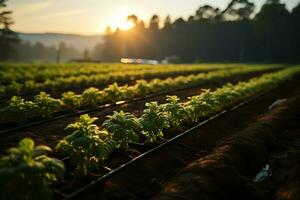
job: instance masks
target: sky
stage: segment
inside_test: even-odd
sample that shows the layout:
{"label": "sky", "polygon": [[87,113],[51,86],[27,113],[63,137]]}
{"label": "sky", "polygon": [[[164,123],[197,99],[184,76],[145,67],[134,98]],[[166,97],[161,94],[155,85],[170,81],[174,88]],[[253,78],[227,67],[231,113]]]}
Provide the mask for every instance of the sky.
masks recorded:
{"label": "sky", "polygon": [[[104,32],[107,26],[112,26],[113,30],[116,26],[129,27],[126,23],[126,17],[131,14],[134,14],[144,21],[148,21],[153,14],[158,14],[161,18],[165,18],[169,14],[173,20],[179,17],[187,18],[189,16],[194,14],[198,7],[207,4],[224,9],[231,0],[8,0],[8,9],[12,10],[15,24],[12,28],[16,31],[25,32],[47,32],[68,33],[72,33],[90,35],[102,33]],[[281,0],[288,5],[286,6],[290,9],[296,6],[300,1],[300,0]],[[258,9],[266,0],[251,0],[257,5]]]}

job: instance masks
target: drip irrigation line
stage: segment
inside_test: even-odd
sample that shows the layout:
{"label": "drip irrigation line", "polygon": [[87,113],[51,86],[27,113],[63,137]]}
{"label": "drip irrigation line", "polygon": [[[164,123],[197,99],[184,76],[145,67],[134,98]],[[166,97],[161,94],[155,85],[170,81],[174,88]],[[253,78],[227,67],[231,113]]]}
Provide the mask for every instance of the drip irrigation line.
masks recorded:
{"label": "drip irrigation line", "polygon": [[231,108],[226,109],[223,111],[213,116],[208,119],[203,121],[195,126],[170,139],[156,147],[155,147],[144,153],[138,156],[126,163],[114,169],[108,173],[100,177],[81,188],[74,192],[68,195],[63,199],[65,200],[69,200],[74,198],[78,195],[96,185],[108,178],[120,172],[133,164],[139,160],[148,156],[157,151],[161,150],[168,145],[172,143],[174,143],[179,139],[193,131],[210,122],[222,116],[227,113],[231,112],[240,108],[241,107],[246,105],[251,102],[268,93],[270,91],[268,90],[267,92],[261,93],[242,102]]}

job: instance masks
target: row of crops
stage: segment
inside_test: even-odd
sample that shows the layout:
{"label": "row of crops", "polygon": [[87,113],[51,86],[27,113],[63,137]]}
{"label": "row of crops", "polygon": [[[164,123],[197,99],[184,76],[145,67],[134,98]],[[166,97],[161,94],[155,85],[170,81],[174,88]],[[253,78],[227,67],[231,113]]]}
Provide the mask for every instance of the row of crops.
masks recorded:
{"label": "row of crops", "polygon": [[66,128],[73,132],[60,141],[59,141],[55,149],[56,155],[60,155],[69,156],[71,167],[65,167],[63,162],[54,158],[48,157],[47,153],[52,151],[48,146],[35,146],[33,141],[28,138],[22,140],[17,147],[8,149],[8,154],[0,159],[0,187],[1,185],[0,195],[1,199],[51,199],[52,193],[50,187],[53,183],[63,179],[65,172],[71,173],[76,177],[81,177],[97,171],[105,165],[107,160],[115,150],[126,151],[130,144],[139,142],[146,143],[160,143],[164,138],[166,134],[173,134],[170,130],[175,128],[183,130],[196,124],[203,119],[213,115],[244,100],[259,93],[267,91],[292,78],[295,74],[300,73],[300,67],[295,67],[282,70],[278,72],[263,75],[234,85],[228,84],[214,91],[206,90],[199,95],[190,97],[188,101],[181,103],[179,98],[175,96],[167,96],[167,103],[161,104],[154,102],[146,103],[146,109],[142,112],[141,116],[135,116],[133,113],[115,112],[104,121],[100,126],[95,123],[97,119],[93,118],[88,115],[82,115],[76,123],[71,124]]}
{"label": "row of crops", "polygon": [[12,97],[7,106],[1,109],[0,110],[0,123],[16,122],[23,123],[34,117],[51,118],[55,113],[63,111],[69,111],[74,112],[77,110],[84,108],[92,108],[109,103],[112,104],[122,100],[128,100],[139,97],[145,97],[151,94],[156,94],[176,89],[195,86],[201,84],[205,84],[211,81],[216,81],[233,76],[247,74],[254,72],[258,72],[265,71],[269,69],[276,69],[276,67],[263,66],[259,67],[246,67],[213,71],[208,73],[200,73],[195,75],[179,76],[174,78],[160,79],[153,79],[149,81],[143,80],[139,80],[133,85],[118,86],[117,82],[101,90],[92,87],[85,90],[80,94],[76,94],[75,92],[71,91],[63,93],[60,99],[52,98],[49,94],[42,92],[38,95],[34,96],[33,101],[24,99],[24,98],[16,96]]}
{"label": "row of crops", "polygon": [[32,67],[25,65],[26,67],[15,67],[9,65],[1,69],[2,65],[0,63],[0,97],[4,97],[16,95],[23,95],[35,93],[48,90],[51,91],[81,88],[92,86],[103,86],[115,82],[128,82],[139,79],[145,79],[160,78],[178,75],[183,75],[222,69],[227,69],[235,67],[242,67],[245,66],[240,64],[234,65],[192,65],[186,66],[164,65],[155,67],[147,65],[107,65],[103,64],[99,65],[86,64],[84,65],[68,65],[40,66]]}
{"label": "row of crops", "polygon": [[[0,63],[0,76],[1,78],[0,83],[6,85],[13,82],[24,83],[29,80],[36,82],[43,82],[48,79],[52,80],[61,77],[68,77],[81,75],[104,74],[115,72],[142,71],[148,72],[161,71],[175,71],[202,70],[207,71],[227,68],[231,68],[232,65],[221,64],[209,65],[189,65],[188,67],[183,65],[161,65],[153,67],[152,65],[137,65],[115,64],[91,64],[87,63],[83,64],[74,63],[70,64],[45,64],[47,65],[39,64],[20,64],[4,63]],[[241,66],[239,63],[235,66]]]}

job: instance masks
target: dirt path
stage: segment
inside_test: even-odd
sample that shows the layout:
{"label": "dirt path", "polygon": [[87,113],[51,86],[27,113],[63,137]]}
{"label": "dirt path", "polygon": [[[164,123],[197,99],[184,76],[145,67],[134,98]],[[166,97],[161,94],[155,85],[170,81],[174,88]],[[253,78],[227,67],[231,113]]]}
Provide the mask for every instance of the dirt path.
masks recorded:
{"label": "dirt path", "polygon": [[[236,135],[226,140],[214,149],[212,153],[189,164],[186,168],[164,185],[164,190],[152,200],[160,199],[165,200],[177,199],[178,196],[181,199],[252,199],[259,199],[257,193],[252,191],[251,186],[256,186],[256,183],[253,183],[253,178],[266,162],[272,148],[276,146],[275,140],[280,134],[283,128],[298,114],[300,114],[300,96],[298,92],[297,98],[293,98],[287,102],[270,112],[260,117],[258,121]],[[273,163],[271,166],[275,166]]]}
{"label": "dirt path", "polygon": [[[266,162],[271,166],[272,174],[269,178],[262,182],[256,184],[252,184],[253,188],[253,194],[255,194],[258,199],[265,200],[277,199],[278,200],[300,200],[300,110],[299,107],[294,116],[286,123],[277,140],[276,139],[276,144],[272,150]],[[300,102],[298,100],[298,105]]]}

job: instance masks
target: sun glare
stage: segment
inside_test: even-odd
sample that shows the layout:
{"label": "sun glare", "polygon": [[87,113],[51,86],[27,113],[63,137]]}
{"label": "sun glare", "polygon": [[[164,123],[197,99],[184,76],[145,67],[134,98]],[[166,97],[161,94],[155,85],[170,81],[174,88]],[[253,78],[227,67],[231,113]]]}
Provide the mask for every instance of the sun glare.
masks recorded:
{"label": "sun glare", "polygon": [[112,14],[108,23],[108,27],[109,26],[113,29],[111,30],[115,30],[118,28],[121,30],[125,31],[128,30],[134,26],[133,22],[127,21],[127,17],[133,13],[137,13],[136,12],[134,8],[123,7],[115,10]]}
{"label": "sun glare", "polygon": [[117,24],[116,23],[116,28],[118,28],[124,31],[128,30],[134,26],[134,24],[132,22],[128,21],[126,19],[121,21]]}

